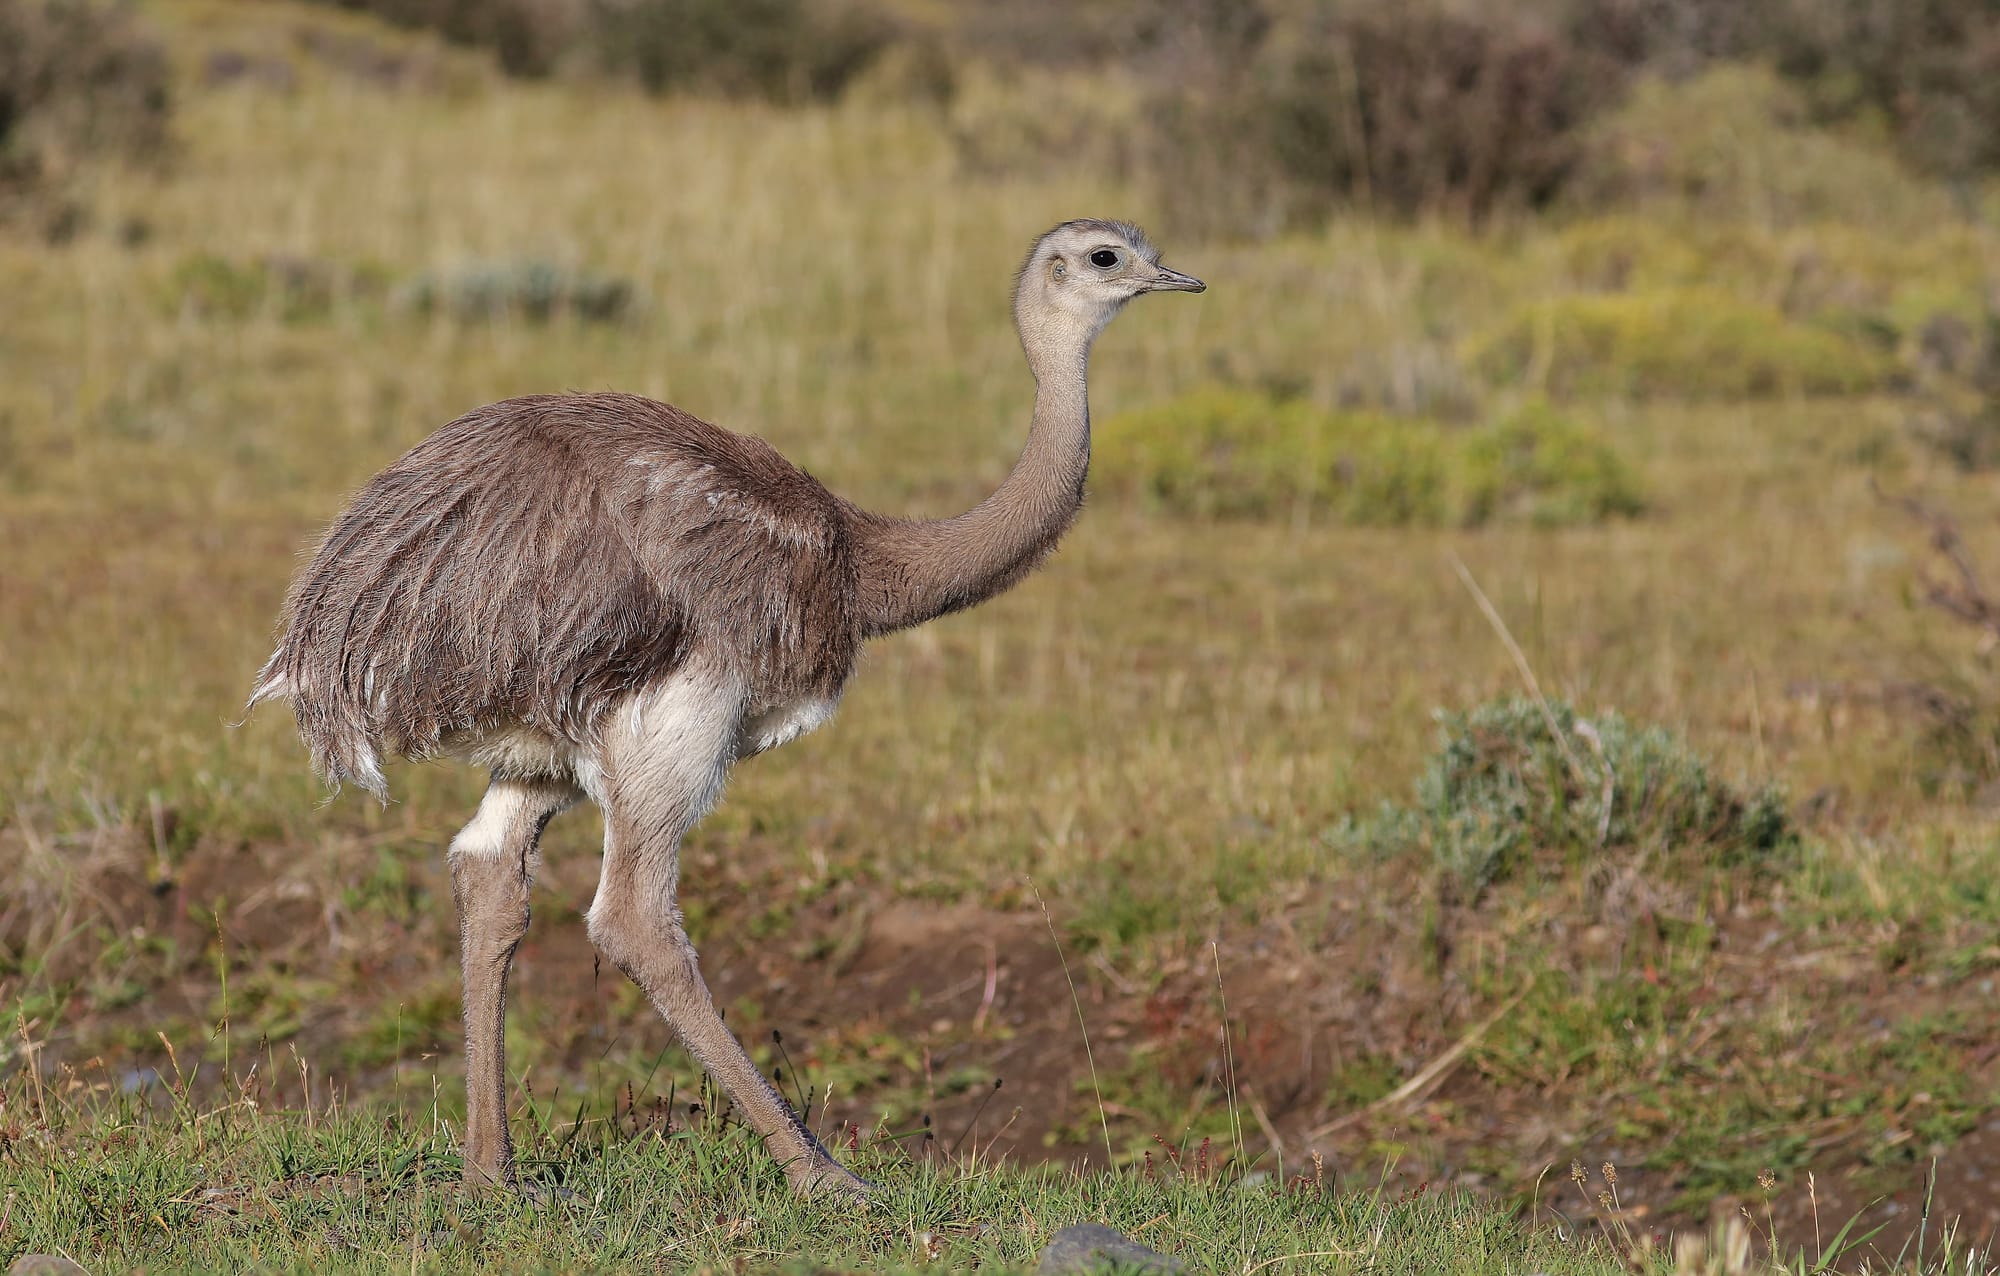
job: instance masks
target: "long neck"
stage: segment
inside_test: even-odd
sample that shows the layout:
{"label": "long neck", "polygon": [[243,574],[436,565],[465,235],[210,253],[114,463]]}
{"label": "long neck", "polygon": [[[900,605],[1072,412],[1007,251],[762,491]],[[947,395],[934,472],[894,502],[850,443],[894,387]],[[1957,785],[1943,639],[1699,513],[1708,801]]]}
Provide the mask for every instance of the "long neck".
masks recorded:
{"label": "long neck", "polygon": [[1004,482],[974,509],[950,519],[911,521],[865,516],[859,527],[860,603],[865,633],[877,636],[977,604],[1009,588],[1039,565],[1074,521],[1082,502],[1091,445],[1085,379],[1093,331],[1056,335],[1037,332],[1025,343],[1037,383],[1033,422],[1024,449]]}

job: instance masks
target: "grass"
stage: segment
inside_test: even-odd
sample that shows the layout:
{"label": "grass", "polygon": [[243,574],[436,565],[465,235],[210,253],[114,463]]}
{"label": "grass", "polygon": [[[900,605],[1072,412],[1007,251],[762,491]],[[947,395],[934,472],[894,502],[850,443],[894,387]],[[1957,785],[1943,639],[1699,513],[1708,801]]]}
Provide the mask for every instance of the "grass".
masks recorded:
{"label": "grass", "polygon": [[1281,1181],[1267,1169],[1249,1175],[1190,1152],[1180,1169],[1086,1175],[1062,1166],[1003,1167],[969,1154],[910,1153],[910,1140],[852,1131],[849,1160],[879,1188],[868,1207],[799,1200],[751,1134],[712,1118],[654,1107],[570,1123],[549,1100],[520,1115],[523,1171],[540,1187],[540,1198],[460,1190],[455,1133],[420,1096],[359,1107],[286,1107],[277,1096],[291,1065],[275,1057],[230,1100],[204,1109],[174,1085],[135,1096],[86,1082],[59,1097],[9,1095],[54,1113],[51,1127],[11,1137],[0,1177],[10,1223],[0,1255],[39,1252],[89,1254],[100,1269],[143,1267],[147,1272],[272,1271],[613,1271],[633,1269],[936,1270],[1029,1271],[1051,1234],[1078,1221],[1106,1221],[1201,1270],[1550,1272],[1577,1276],[1626,1270],[1603,1245],[1521,1228],[1505,1214],[1451,1192],[1338,1191],[1324,1171]]}
{"label": "grass", "polygon": [[[1670,199],[1485,232],[1340,218],[1321,231],[1252,242],[1169,241],[1169,261],[1209,280],[1209,294],[1136,304],[1095,356],[1099,481],[1087,516],[1045,573],[995,604],[875,646],[832,728],[745,768],[684,854],[686,913],[730,1022],[770,1065],[835,1088],[828,1117],[871,1129],[962,1128],[987,1101],[979,1168],[884,1165],[894,1209],[857,1222],[780,1203],[771,1174],[724,1131],[664,1142],[610,1136],[607,1094],[693,1092],[697,1077],[636,993],[596,969],[578,917],[596,881],[594,814],[558,819],[512,1003],[515,1079],[596,1104],[552,1171],[613,1193],[562,1220],[451,1195],[454,931],[440,850],[476,798],[477,778],[445,767],[399,769],[393,806],[324,796],[280,714],[237,720],[295,558],[355,485],[437,424],[498,396],[566,387],[630,388],[770,439],[838,490],[876,508],[934,515],[970,506],[1006,472],[1024,432],[1029,390],[1003,297],[1026,238],[1065,216],[1160,212],[1112,171],[1044,164],[970,174],[935,111],[867,100],[797,112],[515,83],[345,16],[204,0],[155,0],[187,84],[174,171],[85,173],[90,229],[59,247],[0,233],[0,962],[9,1254],[67,1239],[104,1266],[404,1264],[459,1209],[485,1239],[417,1257],[442,1268],[490,1255],[561,1268],[619,1236],[662,1265],[774,1264],[824,1234],[848,1264],[918,1262],[907,1236],[935,1224],[954,1260],[1024,1264],[1058,1218],[1209,1220],[1174,1246],[1233,1270],[1323,1245],[1383,1268],[1444,1266],[1441,1236],[1496,1271],[1600,1262],[1522,1224],[1550,1167],[1615,1160],[1632,1226],[1693,1233],[1736,1203],[1768,1199],[1786,1243],[1808,1237],[1807,1195],[1831,1222],[1892,1194],[1909,1209],[1876,1244],[1893,1260],[1933,1156],[1939,1213],[1981,1233],[1995,1066],[1961,1012],[1986,997],[2000,906],[1987,751],[1949,747],[1940,706],[1990,714],[1979,636],[1919,601],[1926,544],[1876,486],[1973,512],[1991,491],[1913,428],[1925,326],[1978,310],[2000,276],[2000,240],[1977,223],[1941,223],[1925,191],[1849,213],[1819,194],[1786,219],[1699,217]],[[1353,829],[1411,793],[1436,752],[1435,721],[1521,691],[1518,666],[1459,582],[1453,555],[1483,587],[1549,697],[1630,726],[1638,777],[1671,741],[1718,792],[1782,787],[1795,844],[1752,864],[1640,803],[1632,837],[1598,847],[1588,785],[1528,788],[1555,816],[1526,827],[1551,869],[1453,890],[1425,838],[1356,848]],[[1174,460],[1185,503],[1143,499],[1120,475],[1177,443],[1158,434],[1220,383],[1249,439],[1267,404],[1383,445],[1389,417],[1472,473],[1493,421],[1572,423],[1644,504],[1545,516],[1515,470],[1487,517],[1339,520],[1280,500],[1258,517],[1211,518],[1237,472],[1209,453]],[[1363,1195],[1215,1218],[1253,1198],[1211,1183],[1147,1183],[1144,1153],[1240,1126],[1256,1169],[1325,1155]],[[330,1068],[347,1103],[228,1108],[214,1027],[227,1010],[234,1036]],[[305,50],[294,24],[322,21],[435,69],[393,93]],[[1047,898],[1096,1049],[1117,1175],[1041,1168],[1103,1155],[1077,1021],[1035,893]],[[301,60],[292,93],[191,81],[218,44]],[[89,1087],[170,1071],[162,1031],[206,1081],[154,1109]],[[1611,339],[1536,345],[1539,317],[1609,316]],[[101,1058],[45,1129],[22,1095]],[[423,284],[477,278],[497,303],[410,305]],[[361,1190],[293,1193],[289,1180],[359,1166]],[[605,320],[554,284],[630,290]],[[1744,374],[1748,362],[1803,341],[1809,369]],[[1967,552],[2000,563],[2000,528],[1967,517]],[[1729,322],[1722,348],[1675,326],[1687,317]],[[519,1119],[568,1136],[573,1101]],[[232,1216],[201,1203],[212,1187],[257,1203]],[[132,1195],[169,1223],[90,1206]],[[1441,819],[1489,789],[1435,794]],[[629,1230],[655,1204],[673,1225]]]}
{"label": "grass", "polygon": [[[867,1205],[798,1199],[753,1135],[710,1104],[706,1089],[683,1106],[674,1095],[528,1095],[514,1116],[525,1194],[461,1188],[455,1126],[440,1081],[349,1106],[301,1061],[266,1048],[205,1093],[186,1074],[111,1077],[101,1062],[57,1069],[53,1085],[16,1073],[0,1096],[1,1259],[43,1253],[85,1258],[98,1270],[495,1271],[745,1270],[1028,1271],[1054,1233],[1077,1222],[1109,1223],[1197,1270],[1542,1272],[1554,1276],[1639,1271],[1679,1274],[1825,1271],[1861,1249],[1848,1227],[1808,1248],[1779,1240],[1766,1207],[1761,1233],[1733,1219],[1709,1238],[1693,1233],[1666,1250],[1617,1199],[1618,1170],[1605,1163],[1597,1185],[1576,1165],[1574,1200],[1537,1205],[1563,1226],[1536,1228],[1463,1192],[1369,1185],[1362,1174],[1336,1175],[1317,1157],[1290,1175],[1221,1138],[1166,1144],[1129,1169],[1107,1172],[991,1162],[975,1142],[839,1125],[826,1132],[876,1188]],[[1983,1272],[1984,1256],[1945,1226],[1924,1262],[1884,1270]]]}

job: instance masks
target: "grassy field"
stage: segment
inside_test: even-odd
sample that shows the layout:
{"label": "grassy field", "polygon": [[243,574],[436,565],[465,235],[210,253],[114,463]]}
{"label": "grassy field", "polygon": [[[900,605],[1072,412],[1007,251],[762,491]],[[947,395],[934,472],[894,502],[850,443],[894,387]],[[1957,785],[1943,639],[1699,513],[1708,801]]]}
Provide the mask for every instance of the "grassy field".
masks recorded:
{"label": "grassy field", "polygon": [[[239,720],[290,570],[349,490],[445,419],[510,393],[615,386],[768,438],[837,490],[878,508],[933,515],[967,507],[1000,480],[1024,435],[1030,388],[1004,305],[1013,266],[1035,232],[1076,214],[1163,220],[1147,193],[1085,169],[970,175],[947,113],[866,101],[796,112],[497,81],[477,63],[371,26],[275,5],[156,0],[185,88],[169,171],[87,170],[85,230],[57,247],[19,228],[0,234],[0,1118],[0,1257],[64,1245],[94,1267],[511,1266],[1024,1263],[1062,1223],[1102,1217],[1213,1270],[1617,1270],[1645,1237],[1753,1216],[1756,1263],[1826,1241],[1852,1215],[1884,1230],[1842,1262],[1886,1268],[1918,1226],[1981,1245],[2000,1223],[2000,1093],[1991,1015],[2000,956],[2000,699],[1982,634],[1924,599],[1951,570],[1894,494],[1954,513],[1973,564],[2000,565],[1980,413],[2000,378],[2000,234],[1866,144],[1729,115],[1748,162],[1698,200],[1665,199],[1483,229],[1352,220],[1256,243],[1161,238],[1209,294],[1134,308],[1098,347],[1094,500],[1057,560],[1010,597],[872,648],[833,728],[744,768],[685,856],[688,921],[732,1026],[860,1146],[888,1200],[860,1218],[794,1205],[726,1120],[684,1109],[699,1080],[632,988],[598,973],[579,918],[595,882],[596,815],[560,818],[512,1003],[509,1053],[541,1172],[575,1193],[532,1208],[455,1196],[456,940],[441,849],[477,799],[479,776],[404,767],[391,806],[322,792],[280,712]],[[1530,690],[1524,672],[1601,736],[1531,740],[1540,705],[1518,706],[1502,748],[1456,715]],[[1711,816],[1769,784],[1784,828],[1751,855]],[[1658,785],[1697,766],[1714,803],[1683,819]],[[1616,1208],[1568,1182],[1571,1162],[1618,1167]],[[288,71],[206,84],[218,48]],[[1610,714],[1661,732],[1617,754]],[[1465,872],[1467,827],[1499,848]],[[1698,87],[1734,113],[1746,90]]]}

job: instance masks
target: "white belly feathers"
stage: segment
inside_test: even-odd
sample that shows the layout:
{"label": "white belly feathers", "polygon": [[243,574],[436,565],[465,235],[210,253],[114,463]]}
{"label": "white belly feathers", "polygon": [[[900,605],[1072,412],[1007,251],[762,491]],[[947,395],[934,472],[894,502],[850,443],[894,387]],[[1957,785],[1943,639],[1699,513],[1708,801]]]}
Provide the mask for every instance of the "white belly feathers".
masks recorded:
{"label": "white belly feathers", "polygon": [[813,697],[775,706],[746,715],[739,728],[737,743],[737,757],[748,757],[785,744],[818,728],[831,719],[838,705],[837,698]]}

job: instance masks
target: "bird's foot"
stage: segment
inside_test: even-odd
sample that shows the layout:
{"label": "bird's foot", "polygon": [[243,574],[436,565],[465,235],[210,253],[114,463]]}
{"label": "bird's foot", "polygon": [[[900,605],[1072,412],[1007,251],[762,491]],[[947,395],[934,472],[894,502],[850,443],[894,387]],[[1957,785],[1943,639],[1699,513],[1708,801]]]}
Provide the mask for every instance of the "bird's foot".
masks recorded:
{"label": "bird's foot", "polygon": [[862,1179],[830,1157],[818,1155],[790,1173],[793,1189],[801,1196],[849,1201],[859,1206],[865,1204],[875,1191],[874,1185]]}
{"label": "bird's foot", "polygon": [[461,1190],[467,1193],[506,1193],[525,1203],[544,1206],[562,1201],[578,1199],[575,1192],[556,1184],[547,1184],[517,1176],[511,1167],[497,1170],[488,1170],[468,1163],[463,1174]]}
{"label": "bird's foot", "polygon": [[525,1202],[540,1206],[547,1206],[580,1199],[577,1193],[559,1184],[547,1184],[517,1178],[511,1185],[512,1191]]}

